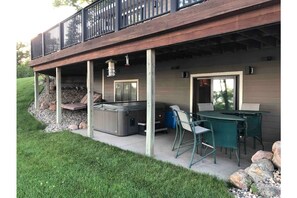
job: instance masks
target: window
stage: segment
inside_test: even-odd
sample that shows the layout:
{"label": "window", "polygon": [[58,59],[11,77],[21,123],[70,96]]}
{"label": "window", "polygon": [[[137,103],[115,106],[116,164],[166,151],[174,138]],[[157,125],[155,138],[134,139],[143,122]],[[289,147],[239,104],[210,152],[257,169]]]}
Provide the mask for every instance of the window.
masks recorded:
{"label": "window", "polygon": [[114,100],[115,102],[122,101],[137,101],[138,99],[138,80],[124,80],[120,81],[114,81]]}
{"label": "window", "polygon": [[197,112],[197,103],[213,103],[215,110],[233,110],[238,108],[242,102],[242,76],[244,74],[240,71],[236,71],[232,72],[209,73],[205,74],[191,74],[191,80],[190,107],[192,112]]}
{"label": "window", "polygon": [[236,81],[234,76],[230,77],[217,77],[199,78],[195,78],[194,81],[195,88],[194,89],[194,102],[197,103],[213,103],[215,109],[218,110],[233,110],[235,109],[236,93]]}
{"label": "window", "polygon": [[212,81],[213,83],[212,96],[214,107],[218,110],[235,110],[236,100],[237,99],[236,94],[236,77],[232,76],[234,77],[223,77],[213,78]]}

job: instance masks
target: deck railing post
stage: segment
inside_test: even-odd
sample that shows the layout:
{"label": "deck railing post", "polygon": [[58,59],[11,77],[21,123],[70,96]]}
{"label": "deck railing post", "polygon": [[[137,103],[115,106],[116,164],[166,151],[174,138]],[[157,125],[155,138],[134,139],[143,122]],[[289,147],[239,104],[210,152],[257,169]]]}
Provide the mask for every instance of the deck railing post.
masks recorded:
{"label": "deck railing post", "polygon": [[169,0],[171,1],[170,4],[171,5],[170,12],[173,13],[177,11],[178,3],[179,0]]}
{"label": "deck railing post", "polygon": [[33,45],[32,40],[31,38],[30,44],[31,48],[30,46],[30,54],[31,60],[35,59],[33,57]]}
{"label": "deck railing post", "polygon": [[62,50],[63,48],[63,41],[64,43],[63,39],[64,35],[63,37],[64,33],[62,32],[64,32],[63,23],[59,23],[59,30],[60,44],[59,50]]}
{"label": "deck railing post", "polygon": [[82,27],[81,42],[84,42],[85,40],[85,35],[86,31],[85,33],[86,28],[85,30],[85,23],[86,25],[85,21],[86,17],[85,19],[85,10],[84,7],[81,11],[81,27],[82,25],[81,29]]}
{"label": "deck railing post", "polygon": [[121,28],[121,9],[122,11],[121,6],[122,8],[121,2],[123,1],[119,0],[115,0],[116,3],[115,8],[115,31],[119,31]]}
{"label": "deck railing post", "polygon": [[45,54],[45,48],[44,35],[44,31],[42,34],[42,56],[46,55]]}

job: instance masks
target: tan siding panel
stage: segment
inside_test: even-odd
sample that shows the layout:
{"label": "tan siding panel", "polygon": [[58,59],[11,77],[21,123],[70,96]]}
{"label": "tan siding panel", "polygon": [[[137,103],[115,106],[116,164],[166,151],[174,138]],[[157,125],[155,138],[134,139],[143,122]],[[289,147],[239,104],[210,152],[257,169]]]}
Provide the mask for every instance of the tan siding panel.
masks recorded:
{"label": "tan siding panel", "polygon": [[[181,72],[187,71],[191,74],[195,74],[215,72],[238,71],[244,71],[244,67],[248,65],[255,67],[255,75],[244,75],[243,90],[244,94],[243,98],[243,102],[255,102],[261,104],[260,110],[270,112],[263,115],[263,135],[264,141],[274,141],[279,140],[280,136],[280,60],[280,52],[279,48],[272,48],[274,49],[256,50],[247,52],[229,53],[205,57],[198,57],[183,59],[178,59],[160,62],[156,61],[156,101],[163,102],[168,105],[177,104],[184,110],[189,111],[190,103],[190,78],[181,78]],[[114,80],[139,79],[140,93],[140,100],[146,100],[146,67],[144,63],[143,65],[136,65],[127,69],[124,68],[118,72],[114,78],[105,78],[105,98],[109,101],[113,101],[113,84]],[[272,56],[276,59],[272,61],[260,61],[267,56]],[[175,70],[170,69],[174,66],[179,66],[179,69]]]}

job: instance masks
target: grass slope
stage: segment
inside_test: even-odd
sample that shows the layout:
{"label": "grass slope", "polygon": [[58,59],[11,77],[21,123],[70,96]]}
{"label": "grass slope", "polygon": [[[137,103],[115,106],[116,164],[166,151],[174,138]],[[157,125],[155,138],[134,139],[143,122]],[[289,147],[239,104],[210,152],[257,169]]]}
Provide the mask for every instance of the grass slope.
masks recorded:
{"label": "grass slope", "polygon": [[204,174],[199,174],[189,170],[166,163],[161,162],[151,158],[125,151],[119,149],[66,131],[58,133],[47,134],[42,131],[44,125],[34,119],[27,111],[28,105],[32,102],[33,94],[33,78],[24,78],[17,81],[17,161],[17,197],[37,197],[104,197],[216,197],[232,197],[225,182]]}

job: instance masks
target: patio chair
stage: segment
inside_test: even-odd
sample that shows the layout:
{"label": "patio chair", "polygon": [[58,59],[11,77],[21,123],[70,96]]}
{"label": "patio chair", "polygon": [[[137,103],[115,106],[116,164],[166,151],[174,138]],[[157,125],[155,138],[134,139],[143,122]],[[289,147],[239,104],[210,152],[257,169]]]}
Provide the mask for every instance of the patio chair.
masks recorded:
{"label": "patio chair", "polygon": [[[188,131],[192,133],[194,137],[194,141],[192,144],[188,144],[188,148],[187,148],[180,152],[181,146],[183,142],[183,134],[177,149],[176,158],[187,151],[191,149],[192,149],[192,153],[189,165],[189,169],[194,164],[200,161],[208,156],[212,154],[213,155],[214,163],[216,163],[216,151],[214,135],[211,123],[209,121],[205,120],[201,120],[193,121],[193,120],[189,114],[184,111],[178,110],[174,110],[178,116],[181,128],[184,131]],[[198,160],[194,161],[194,155],[198,145],[199,145],[200,149],[200,156],[201,156]],[[212,138],[210,139],[213,139],[209,142],[210,143],[203,141],[203,135],[205,134],[209,134]],[[198,126],[203,122],[205,127]],[[207,152],[207,149],[211,149],[212,150]]]}
{"label": "patio chair", "polygon": [[214,111],[214,107],[212,103],[197,103],[198,109],[198,111]]}
{"label": "patio chair", "polygon": [[176,131],[174,140],[172,148],[172,152],[173,151],[177,149],[176,144],[178,139],[179,142],[181,138],[180,124],[179,119],[176,113],[177,110],[180,110],[180,107],[177,105],[173,105],[169,107],[172,109],[174,117],[176,121],[175,125],[176,123],[175,129]]}
{"label": "patio chair", "polygon": [[[181,127],[179,118],[176,112],[177,110],[181,110],[179,106],[177,105],[173,105],[169,107],[172,109],[174,117],[176,121],[175,134],[174,143],[173,141],[172,151],[176,150],[177,149],[177,145],[181,143],[180,142],[184,133],[183,129]],[[197,120],[197,119],[192,112],[191,114],[190,112],[191,118],[191,119],[196,120]],[[188,140],[188,143],[190,141],[192,140]],[[184,144],[187,143],[187,142],[184,142]]]}
{"label": "patio chair", "polygon": [[[61,104],[61,107],[64,109],[72,110],[73,111],[77,110],[86,109],[87,107],[87,93],[81,100],[79,103],[75,103]],[[102,95],[103,94],[94,92],[93,97],[93,101],[94,103],[102,100]]]}
{"label": "patio chair", "polygon": [[251,137],[253,137],[253,146],[254,150],[256,146],[256,141],[257,139],[260,143],[262,147],[262,150],[264,150],[264,146],[262,140],[262,114],[260,113],[256,113],[255,111],[259,111],[260,109],[260,104],[254,103],[243,103],[241,107],[241,110],[244,111],[254,111],[253,113],[245,113],[241,114],[244,119],[245,117],[245,126],[241,126],[240,129],[240,134],[243,138],[244,148],[245,155],[246,153],[246,138]]}
{"label": "patio chair", "polygon": [[[238,121],[229,119],[223,119],[208,117],[202,117],[202,119],[208,120],[212,125],[213,133],[214,131],[215,146],[222,148],[229,149],[230,153],[229,157],[231,160],[231,152],[235,151],[236,159],[237,157],[237,163],[239,167],[240,165],[240,142],[238,132]],[[209,134],[205,134],[204,137],[205,141],[210,142],[212,142],[211,141],[213,137]]]}

